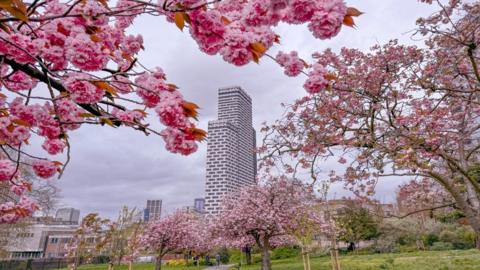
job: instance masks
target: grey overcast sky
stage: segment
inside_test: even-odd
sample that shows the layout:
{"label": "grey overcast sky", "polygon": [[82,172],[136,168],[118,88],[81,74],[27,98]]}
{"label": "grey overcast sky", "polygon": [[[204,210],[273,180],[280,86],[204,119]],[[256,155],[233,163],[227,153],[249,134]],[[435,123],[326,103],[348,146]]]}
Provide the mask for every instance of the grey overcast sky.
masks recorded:
{"label": "grey overcast sky", "polygon": [[[84,127],[71,134],[72,150],[72,160],[63,177],[56,183],[62,190],[62,206],[80,208],[83,215],[90,212],[97,212],[105,216],[114,217],[122,205],[144,207],[147,199],[163,199],[163,208],[168,211],[180,207],[193,204],[193,198],[203,197],[205,170],[206,144],[201,144],[197,153],[187,157],[173,154],[166,151],[162,139],[156,136],[145,136],[125,128],[115,129],[107,127]],[[279,104],[292,102],[296,98],[306,95],[302,85],[304,78],[291,78],[284,75],[282,69],[266,57],[262,59],[259,65],[253,63],[243,67],[234,67],[224,62],[220,56],[209,56],[200,52],[188,33],[182,33],[172,24],[166,23],[164,18],[145,16],[138,18],[130,32],[143,34],[145,51],[141,53],[139,59],[147,67],[160,66],[166,73],[169,81],[178,85],[186,99],[196,102],[201,107],[199,127],[206,129],[209,120],[215,119],[217,107],[217,89],[221,87],[237,85],[246,90],[253,99],[254,128],[258,131],[264,121],[270,122],[281,116],[282,110]],[[413,0],[348,0],[347,4],[366,13],[356,20],[357,29],[343,28],[340,34],[332,40],[326,41],[316,40],[308,31],[306,25],[296,26],[281,25],[276,29],[282,38],[282,44],[276,46],[269,53],[275,55],[278,50],[288,51],[297,50],[303,59],[308,59],[312,52],[322,50],[328,47],[337,50],[344,46],[365,50],[377,43],[384,43],[391,39],[397,38],[405,43],[412,43],[409,31],[415,28],[416,18],[430,14],[435,10],[431,7]],[[382,200],[390,200],[399,181],[391,181],[380,184],[377,197]],[[343,194],[338,186],[334,191]],[[262,136],[257,132],[258,140]]]}

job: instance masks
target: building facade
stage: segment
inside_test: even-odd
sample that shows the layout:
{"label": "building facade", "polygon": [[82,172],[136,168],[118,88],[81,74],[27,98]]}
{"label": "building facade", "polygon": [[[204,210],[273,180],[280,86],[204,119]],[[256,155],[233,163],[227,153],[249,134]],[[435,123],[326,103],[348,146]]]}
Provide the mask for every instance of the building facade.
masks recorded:
{"label": "building facade", "polygon": [[79,222],[80,212],[78,209],[70,208],[62,208],[57,210],[55,217],[56,220],[72,224],[78,224]]}
{"label": "building facade", "polygon": [[204,213],[205,209],[205,199],[203,198],[195,198],[194,201],[194,207],[195,211],[196,211],[200,213]]}
{"label": "building facade", "polygon": [[255,184],[256,180],[257,159],[255,150],[256,146],[256,133],[252,125],[252,103],[251,99],[246,92],[239,87],[231,87],[219,89],[218,98],[218,120],[210,121],[208,125],[207,161],[206,168],[205,207],[206,214],[217,214],[221,209],[221,203],[222,199],[225,195],[238,189],[243,186]]}
{"label": "building facade", "polygon": [[144,221],[147,222],[152,220],[156,220],[160,218],[161,214],[162,202],[162,200],[147,200],[147,204],[145,209],[144,210]]}
{"label": "building facade", "polygon": [[30,224],[22,232],[12,232],[10,236],[16,239],[7,245],[6,250],[10,253],[10,258],[21,259],[38,258],[47,257],[51,258],[56,257],[64,257],[66,253],[66,243],[68,243],[77,229],[79,225],[68,224],[64,224],[64,222],[55,222],[51,223],[36,223]]}

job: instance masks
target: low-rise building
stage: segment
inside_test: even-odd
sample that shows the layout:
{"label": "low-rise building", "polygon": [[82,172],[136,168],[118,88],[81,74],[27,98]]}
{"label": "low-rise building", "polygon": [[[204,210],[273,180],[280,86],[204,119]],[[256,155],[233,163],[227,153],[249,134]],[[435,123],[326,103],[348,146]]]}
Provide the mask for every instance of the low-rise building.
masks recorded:
{"label": "low-rise building", "polygon": [[65,254],[65,245],[77,229],[79,225],[73,224],[65,224],[61,222],[54,222],[39,222],[41,223],[34,222],[25,227],[25,229],[18,233],[12,232],[9,237],[14,237],[16,241],[12,241],[6,248],[6,251],[10,254],[10,258],[27,259],[27,258],[56,257],[63,257]]}

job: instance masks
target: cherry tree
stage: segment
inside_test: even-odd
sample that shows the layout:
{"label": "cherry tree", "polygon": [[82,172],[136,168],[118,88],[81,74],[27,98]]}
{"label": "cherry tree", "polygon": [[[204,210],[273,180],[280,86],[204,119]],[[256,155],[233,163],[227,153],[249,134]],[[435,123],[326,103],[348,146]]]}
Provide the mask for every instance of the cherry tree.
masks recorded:
{"label": "cherry tree", "polygon": [[155,265],[156,270],[161,270],[162,258],[169,253],[177,253],[193,249],[199,247],[198,243],[201,239],[198,238],[198,234],[199,218],[196,216],[190,213],[182,211],[177,211],[177,212],[157,220],[152,221],[143,231],[140,237],[140,246],[147,252],[154,254],[156,258]]}
{"label": "cherry tree", "polygon": [[69,266],[69,269],[76,270],[82,261],[83,258],[83,263],[88,263],[97,255],[101,252],[110,241],[110,235],[104,232],[111,230],[109,228],[113,225],[110,220],[102,218],[96,213],[90,213],[83,218],[78,229],[75,232],[71,241],[66,246],[68,252],[67,256],[73,260]]}
{"label": "cherry tree", "polygon": [[[153,134],[163,138],[167,151],[188,155],[197,150],[197,142],[205,138],[205,132],[197,128],[193,120],[197,117],[197,105],[184,99],[177,86],[168,80],[161,67],[144,67],[138,57],[139,51],[144,49],[142,35],[135,33],[132,26],[135,19],[143,15],[163,17],[182,30],[188,29],[189,34],[198,44],[200,51],[210,55],[220,54],[226,62],[239,66],[258,61],[280,38],[274,31],[274,27],[281,22],[291,24],[307,24],[314,38],[325,39],[335,37],[343,25],[354,26],[353,17],[361,15],[356,9],[347,7],[342,0],[243,0],[160,0],[156,1],[124,0],[109,2],[105,0],[86,0],[64,1],[53,0],[24,2],[20,0],[4,0],[0,5],[0,139],[2,150],[12,149],[20,155],[27,155],[33,160],[28,163],[39,177],[46,178],[62,174],[70,160],[71,132],[88,125],[132,128],[146,135]],[[0,223],[12,223],[23,217],[31,215],[36,208],[35,203],[22,193],[23,185],[22,176],[18,172],[19,160],[7,155],[0,160],[0,181],[7,183],[20,194],[21,200],[7,202],[0,205]],[[25,146],[33,138],[43,140],[44,155],[30,152]],[[154,113],[165,129],[155,130],[147,117],[147,113]],[[65,158],[58,161],[61,152]]]}
{"label": "cherry tree", "polygon": [[417,214],[423,216],[431,217],[434,211],[444,209],[449,212],[448,207],[453,207],[455,204],[451,196],[438,183],[427,178],[425,178],[418,180],[413,180],[407,183],[400,185],[396,195],[396,199],[398,207],[403,217]]}
{"label": "cherry tree", "polygon": [[282,178],[276,178],[269,181],[263,185],[245,186],[239,192],[225,198],[222,204],[222,212],[214,221],[213,235],[226,245],[230,245],[243,247],[247,243],[253,243],[258,246],[262,253],[262,270],[271,270],[270,256],[269,252],[272,247],[286,243],[295,243],[295,241],[289,234],[296,230],[296,226],[300,223],[300,219],[295,217],[300,216],[305,217],[304,213],[308,208],[306,207],[313,197],[313,190],[299,182]]}
{"label": "cherry tree", "polygon": [[[446,3],[436,0],[441,10],[427,18],[418,19],[418,34],[426,40],[423,47],[401,45],[394,40],[382,46],[376,45],[367,52],[343,48],[337,54],[330,49],[312,54],[315,61],[311,66],[304,88],[311,94],[288,106],[285,117],[274,124],[263,129],[266,134],[263,147],[265,161],[263,165],[271,165],[281,159],[293,160],[299,167],[286,163],[285,168],[289,173],[301,168],[308,169],[314,179],[318,178],[322,172],[321,164],[327,159],[334,159],[345,166],[345,171],[330,172],[329,176],[332,181],[343,181],[348,188],[359,195],[372,195],[378,180],[394,177],[427,178],[435,182],[449,194],[477,233],[477,247],[480,248],[480,184],[471,172],[478,166],[480,155],[480,73],[478,69],[480,36],[480,2],[450,1]],[[288,55],[287,70],[296,70],[291,66],[297,62],[295,55]]]}

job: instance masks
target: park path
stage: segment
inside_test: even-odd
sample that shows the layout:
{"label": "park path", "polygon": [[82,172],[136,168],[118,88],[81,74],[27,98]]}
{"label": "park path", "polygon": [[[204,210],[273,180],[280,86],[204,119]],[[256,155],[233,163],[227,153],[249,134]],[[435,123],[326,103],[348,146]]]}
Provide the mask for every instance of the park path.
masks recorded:
{"label": "park path", "polygon": [[227,270],[233,265],[222,265],[218,266],[214,266],[203,269],[205,270]]}

